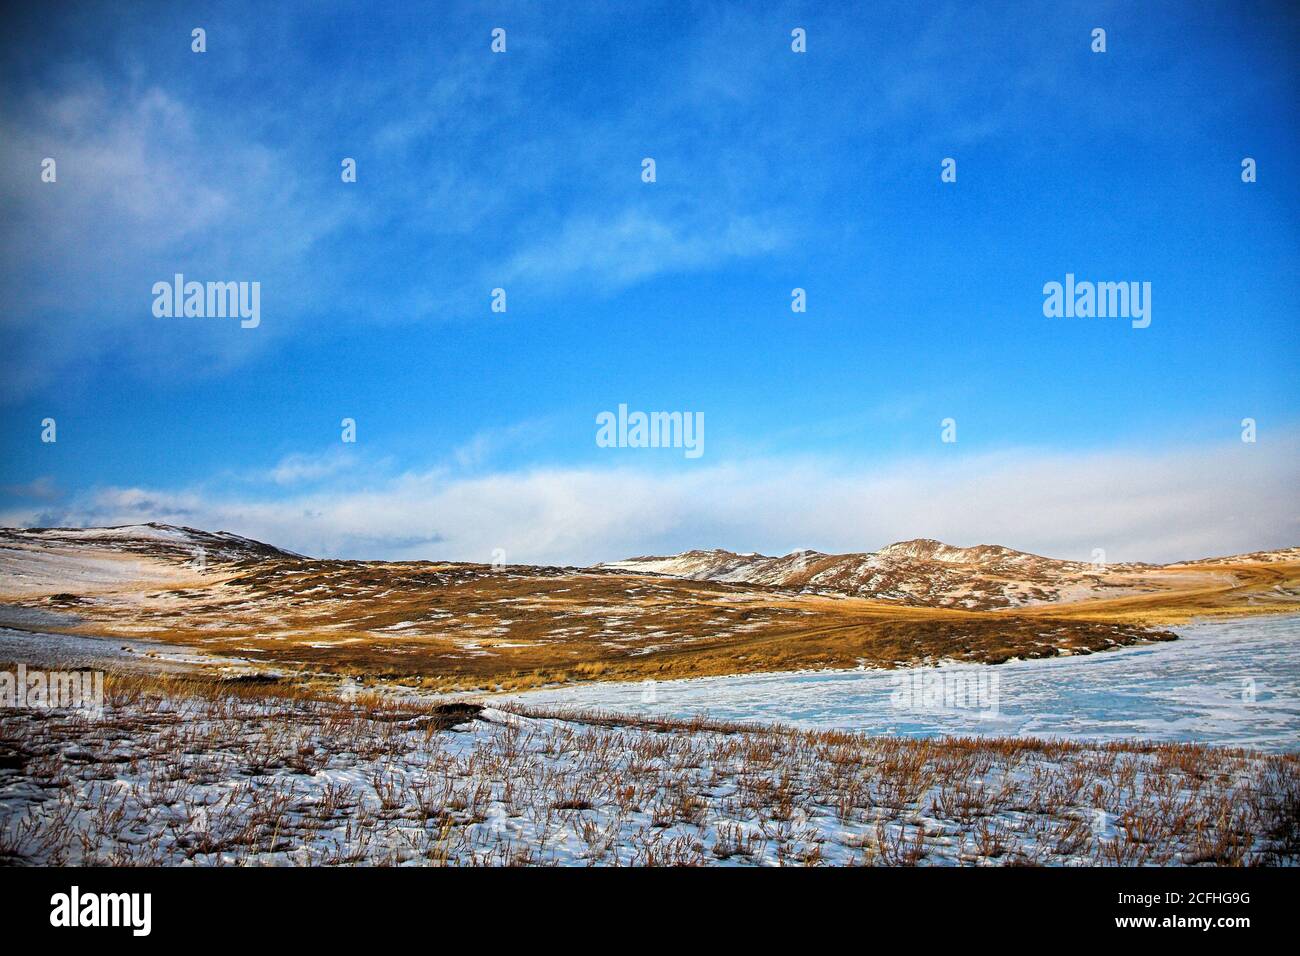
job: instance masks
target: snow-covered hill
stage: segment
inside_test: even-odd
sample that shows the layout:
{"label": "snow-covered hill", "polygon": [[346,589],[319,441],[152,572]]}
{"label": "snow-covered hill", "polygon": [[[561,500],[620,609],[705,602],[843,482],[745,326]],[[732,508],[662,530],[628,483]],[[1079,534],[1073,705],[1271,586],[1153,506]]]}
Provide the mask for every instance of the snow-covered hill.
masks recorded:
{"label": "snow-covered hill", "polygon": [[[1087,562],[1057,560],[996,545],[958,547],[925,538],[894,543],[874,552],[833,554],[801,549],[782,556],[739,554],[723,550],[694,550],[671,556],[637,557],[600,566],[683,578],[759,584],[802,591],[836,593],[923,606],[974,608],[1017,607],[1056,601],[1135,593],[1147,586],[1140,576],[1157,566],[1141,564],[1119,564],[1103,567]],[[1294,561],[1300,548],[1183,564]]]}
{"label": "snow-covered hill", "polygon": [[0,596],[13,597],[57,591],[93,593],[152,583],[181,583],[213,566],[268,559],[300,558],[292,553],[255,540],[224,532],[212,532],[157,523],[101,528],[76,528],[0,529]]}
{"label": "snow-covered hill", "polygon": [[110,547],[117,551],[159,556],[180,557],[190,561],[201,548],[208,560],[233,561],[270,557],[299,557],[293,553],[256,540],[225,532],[209,532],[187,527],[150,522],[146,524],[93,528],[72,528],[0,529],[0,547],[34,545],[46,548],[99,549]]}

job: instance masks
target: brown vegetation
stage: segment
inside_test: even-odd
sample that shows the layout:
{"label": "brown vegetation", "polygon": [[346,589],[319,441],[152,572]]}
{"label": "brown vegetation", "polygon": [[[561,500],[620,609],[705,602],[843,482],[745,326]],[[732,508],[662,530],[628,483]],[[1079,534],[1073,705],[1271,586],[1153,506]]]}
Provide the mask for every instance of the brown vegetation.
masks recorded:
{"label": "brown vegetation", "polygon": [[[687,580],[620,570],[408,562],[306,560],[254,544],[200,572],[185,568],[172,550],[153,555],[94,542],[74,549],[65,542],[63,551],[40,550],[42,561],[117,558],[144,569],[144,579],[99,585],[80,596],[55,574],[43,594],[29,574],[19,590],[0,599],[78,616],[44,628],[88,635],[140,639],[306,674],[352,675],[370,682],[399,681],[432,690],[519,689],[572,681],[661,679],[816,668],[895,667],[943,661],[997,663],[1010,659],[1090,653],[1143,641],[1173,639],[1164,627],[1197,617],[1292,612],[1300,603],[1300,564],[1288,558],[1152,568],[1124,566],[1122,596],[999,609],[967,610],[780,589],[764,585]],[[1090,569],[1080,574],[1101,579],[1110,573]],[[22,538],[23,556],[37,547]]]}
{"label": "brown vegetation", "polygon": [[285,863],[304,865],[372,864],[706,864],[1262,864],[1295,863],[1300,853],[1300,757],[1181,744],[1089,744],[1027,739],[910,739],[681,720],[645,724],[631,717],[532,712],[523,718],[459,703],[458,708],[364,697],[344,702],[301,687],[138,676],[111,678],[103,717],[40,709],[0,714],[0,862],[115,865]]}
{"label": "brown vegetation", "polygon": [[895,606],[853,598],[790,594],[760,587],[561,569],[513,569],[501,573],[482,566],[417,564],[377,565],[344,562],[270,563],[218,577],[209,587],[151,591],[116,602],[101,596],[92,607],[76,609],[86,620],[68,631],[139,638],[192,647],[211,654],[300,670],[413,682],[428,689],[524,688],[568,681],[657,679],[809,668],[892,667],[944,660],[997,663],[1012,657],[1032,658],[1090,652],[1173,635],[1126,624],[1074,618],[1047,623],[1038,616]]}

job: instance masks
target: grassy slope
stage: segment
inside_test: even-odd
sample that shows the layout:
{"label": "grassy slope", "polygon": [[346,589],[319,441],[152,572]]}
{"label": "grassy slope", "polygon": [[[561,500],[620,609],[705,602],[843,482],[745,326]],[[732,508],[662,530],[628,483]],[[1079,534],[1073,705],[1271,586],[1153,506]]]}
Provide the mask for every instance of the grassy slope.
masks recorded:
{"label": "grassy slope", "polygon": [[187,644],[214,653],[311,671],[401,679],[433,689],[522,688],[563,681],[659,679],[823,667],[898,666],[943,660],[996,663],[1013,656],[1031,658],[1091,652],[1171,635],[1158,628],[1203,616],[1272,613],[1296,610],[1300,564],[1229,564],[1153,570],[1142,579],[1148,593],[1008,610],[978,611],[908,607],[863,599],[794,594],[752,586],[564,569],[512,569],[508,574],[473,565],[269,561],[211,575],[200,588],[164,583],[91,604],[64,601],[88,619],[75,630]]}
{"label": "grassy slope", "polygon": [[1206,579],[1187,587],[1162,585],[1161,574],[1172,577],[1185,569],[1172,567],[1152,575],[1153,593],[1042,607],[1030,611],[1033,616],[1075,620],[1085,619],[1154,626],[1184,624],[1195,618],[1226,616],[1238,617],[1262,614],[1293,613],[1300,609],[1300,563],[1287,562],[1271,564],[1248,563],[1197,565],[1191,570],[1205,573]]}

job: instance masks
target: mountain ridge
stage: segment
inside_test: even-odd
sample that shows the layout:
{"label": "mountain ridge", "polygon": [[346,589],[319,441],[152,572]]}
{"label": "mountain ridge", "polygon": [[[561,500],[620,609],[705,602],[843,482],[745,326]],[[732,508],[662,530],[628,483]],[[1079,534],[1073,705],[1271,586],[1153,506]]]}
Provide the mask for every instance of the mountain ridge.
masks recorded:
{"label": "mountain ridge", "polygon": [[1203,568],[1233,562],[1265,563],[1300,560],[1300,547],[1159,565],[1141,562],[1104,564],[1047,557],[998,545],[953,546],[933,538],[917,538],[892,543],[875,551],[828,554],[803,548],[781,556],[740,554],[722,549],[695,549],[675,555],[637,557],[596,565],[601,568],[665,575],[688,580],[759,584],[805,592],[846,595],[924,606],[968,608],[1004,608],[1138,593],[1148,585],[1139,576],[1150,570]]}
{"label": "mountain ridge", "polygon": [[1282,560],[1282,552],[1257,552],[1249,563],[1207,558],[1208,563],[1154,568],[1064,562],[992,546],[958,549],[927,538],[895,543],[877,552],[839,556],[801,549],[777,558],[713,550],[688,553],[689,566],[633,560],[631,568],[568,568],[422,560],[395,562],[307,558],[244,537],[156,523],[101,528],[0,530],[0,630],[17,635],[50,666],[73,652],[61,635],[102,639],[133,654],[141,641],[174,646],[180,655],[214,655],[226,666],[273,666],[307,674],[365,673],[451,691],[518,688],[585,680],[645,680],[828,668],[899,667],[950,662],[997,664],[1008,660],[1077,655],[1175,637],[1168,627],[1207,617],[1295,613],[1300,606],[1300,559]]}
{"label": "mountain ridge", "polygon": [[[1154,571],[1172,585],[1213,576],[1218,565],[1300,562],[1300,547],[1156,565],[1134,562],[1105,565],[1048,557],[988,543],[961,548],[930,537],[896,541],[875,551],[832,554],[801,548],[780,556],[733,552],[722,548],[694,549],[669,556],[644,556],[592,565],[587,572],[657,575],[689,581],[760,586],[786,592],[853,597],[917,607],[993,610],[1094,599],[1136,596],[1165,586],[1151,580]],[[5,566],[24,583],[37,586],[54,570],[47,557],[37,560],[36,551],[59,552],[82,562],[87,582],[101,576],[111,585],[126,571],[90,556],[108,550],[123,558],[161,559],[168,565],[236,564],[271,560],[301,562],[315,559],[227,531],[214,532],[157,522],[107,527],[0,529],[0,550],[11,552]]]}

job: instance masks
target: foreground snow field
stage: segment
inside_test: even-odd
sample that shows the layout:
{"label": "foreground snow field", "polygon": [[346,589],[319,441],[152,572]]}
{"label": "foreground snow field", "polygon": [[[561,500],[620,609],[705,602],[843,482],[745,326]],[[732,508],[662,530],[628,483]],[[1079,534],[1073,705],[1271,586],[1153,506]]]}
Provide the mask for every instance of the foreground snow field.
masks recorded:
{"label": "foreground snow field", "polygon": [[1180,640],[1064,659],[1012,661],[991,670],[961,666],[932,668],[938,676],[984,671],[984,681],[996,674],[996,707],[898,709],[892,698],[904,671],[877,671],[755,675],[662,682],[586,684],[512,695],[523,706],[618,710],[647,716],[681,718],[706,713],[714,719],[788,723],[808,729],[836,729],[917,736],[944,734],[1004,736],[1048,736],[1082,740],[1191,741],[1281,751],[1300,747],[1300,617],[1279,617],[1223,621],[1173,628]]}
{"label": "foreground snow field", "polygon": [[106,711],[96,720],[74,711],[0,711],[0,864],[706,864],[1194,864],[1295,863],[1300,852],[1300,757],[1182,745],[1130,743],[1104,745],[1009,739],[910,739],[693,722],[638,723],[608,716],[525,715],[471,705],[328,699],[285,688],[152,677],[120,677],[110,681]]}

